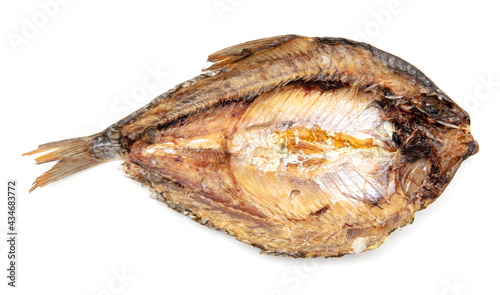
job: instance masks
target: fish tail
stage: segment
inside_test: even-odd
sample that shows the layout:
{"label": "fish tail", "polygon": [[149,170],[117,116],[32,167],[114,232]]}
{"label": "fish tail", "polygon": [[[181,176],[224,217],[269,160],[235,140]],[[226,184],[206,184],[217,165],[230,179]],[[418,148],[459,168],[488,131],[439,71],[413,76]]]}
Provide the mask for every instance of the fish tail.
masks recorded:
{"label": "fish tail", "polygon": [[120,132],[115,128],[111,127],[101,132],[90,136],[82,137],[47,143],[40,145],[34,150],[23,154],[23,156],[28,156],[40,153],[46,153],[36,158],[35,157],[36,164],[40,164],[57,161],[57,162],[52,168],[35,179],[29,192],[31,192],[38,187],[42,187],[46,185],[59,180],[80,171],[108,161],[114,159],[122,157],[126,151],[122,144],[122,138]]}

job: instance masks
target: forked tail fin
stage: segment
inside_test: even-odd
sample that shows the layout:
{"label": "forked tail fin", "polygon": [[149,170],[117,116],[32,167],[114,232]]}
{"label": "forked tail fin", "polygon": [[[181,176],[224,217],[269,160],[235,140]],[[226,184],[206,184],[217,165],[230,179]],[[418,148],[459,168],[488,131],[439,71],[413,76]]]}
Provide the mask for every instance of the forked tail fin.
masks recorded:
{"label": "forked tail fin", "polygon": [[122,146],[121,141],[121,136],[118,130],[113,128],[109,128],[101,133],[95,134],[90,136],[57,141],[39,145],[37,149],[23,154],[23,156],[27,156],[40,153],[48,152],[36,158],[36,164],[41,164],[56,161],[58,162],[52,168],[41,175],[35,180],[29,192],[31,192],[38,187],[42,187],[77,172],[110,160],[121,157],[125,150]]}

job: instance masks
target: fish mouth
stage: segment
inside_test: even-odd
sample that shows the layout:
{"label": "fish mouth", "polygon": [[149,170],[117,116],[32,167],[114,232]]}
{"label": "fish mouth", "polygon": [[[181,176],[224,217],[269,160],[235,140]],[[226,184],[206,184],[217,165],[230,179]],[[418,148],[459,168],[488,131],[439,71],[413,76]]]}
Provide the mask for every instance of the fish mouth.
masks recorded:
{"label": "fish mouth", "polygon": [[479,151],[480,150],[478,142],[475,140],[472,141],[466,144],[468,148],[468,152],[465,154],[463,158],[464,160],[473,155],[477,154]]}

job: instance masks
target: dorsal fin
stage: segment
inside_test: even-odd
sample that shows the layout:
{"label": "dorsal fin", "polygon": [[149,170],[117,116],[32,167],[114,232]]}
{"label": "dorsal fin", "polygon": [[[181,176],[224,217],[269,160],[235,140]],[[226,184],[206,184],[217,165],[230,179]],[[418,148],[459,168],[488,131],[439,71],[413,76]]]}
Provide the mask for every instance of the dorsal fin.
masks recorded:
{"label": "dorsal fin", "polygon": [[259,39],[246,42],[225,48],[209,55],[208,60],[209,62],[213,62],[213,64],[207,68],[203,69],[205,71],[212,71],[220,69],[228,65],[244,59],[248,57],[261,50],[276,46],[281,44],[289,40],[296,38],[300,38],[301,36],[290,34],[288,35],[283,35]]}

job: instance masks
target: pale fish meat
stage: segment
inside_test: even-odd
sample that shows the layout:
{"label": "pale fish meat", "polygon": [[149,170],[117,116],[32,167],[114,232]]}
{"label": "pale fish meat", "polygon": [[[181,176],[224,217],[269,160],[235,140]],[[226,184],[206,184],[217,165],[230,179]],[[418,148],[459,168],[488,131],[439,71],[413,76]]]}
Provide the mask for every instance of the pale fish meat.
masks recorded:
{"label": "pale fish meat", "polygon": [[212,65],[200,75],[159,96],[147,105],[95,135],[44,144],[26,155],[45,152],[36,159],[37,164],[56,161],[54,167],[36,179],[31,190],[48,184],[81,170],[114,159],[123,159],[126,174],[152,189],[159,201],[205,225],[225,231],[239,240],[259,248],[265,253],[297,257],[338,256],[378,248],[392,231],[413,221],[415,213],[432,203],[444,190],[463,161],[478,151],[478,145],[471,135],[469,115],[414,66],[395,56],[367,44],[340,38],[312,38],[294,35],[286,35],[251,41],[224,49],[208,56]]}

